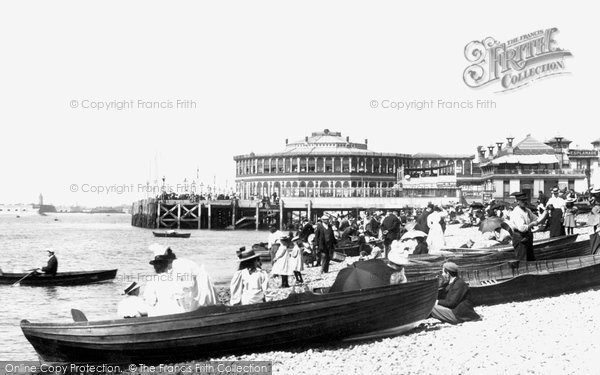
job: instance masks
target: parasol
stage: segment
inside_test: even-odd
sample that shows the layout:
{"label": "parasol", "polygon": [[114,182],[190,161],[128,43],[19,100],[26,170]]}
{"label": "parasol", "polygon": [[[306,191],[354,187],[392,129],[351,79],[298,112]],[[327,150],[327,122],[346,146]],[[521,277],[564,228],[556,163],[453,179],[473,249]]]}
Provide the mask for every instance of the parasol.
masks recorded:
{"label": "parasol", "polygon": [[385,264],[382,260],[376,259],[357,262],[350,266],[340,270],[333,284],[329,290],[330,293],[335,292],[341,292],[371,288],[389,285],[392,273],[397,272]]}

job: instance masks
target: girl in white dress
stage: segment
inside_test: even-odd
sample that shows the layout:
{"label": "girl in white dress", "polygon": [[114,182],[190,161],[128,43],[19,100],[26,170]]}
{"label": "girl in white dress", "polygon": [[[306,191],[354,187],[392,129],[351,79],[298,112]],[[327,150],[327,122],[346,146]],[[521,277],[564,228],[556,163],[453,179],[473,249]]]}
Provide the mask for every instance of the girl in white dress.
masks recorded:
{"label": "girl in white dress", "polygon": [[299,236],[295,236],[292,240],[294,244],[293,248],[290,255],[291,259],[290,260],[290,264],[297,283],[303,284],[303,280],[301,272],[303,271],[304,267],[304,257],[303,255],[304,251],[303,242],[301,241]]}
{"label": "girl in white dress", "polygon": [[264,302],[266,299],[266,294],[268,287],[268,275],[265,271],[261,269],[261,262],[258,254],[251,250],[245,250],[238,254],[240,261],[239,269],[234,274],[230,284],[230,292],[231,296],[230,305],[240,304],[244,305]]}
{"label": "girl in white dress", "polygon": [[287,236],[282,236],[279,240],[280,244],[275,255],[272,260],[273,265],[271,272],[272,275],[277,275],[281,277],[281,287],[285,288],[289,287],[288,278],[289,275],[293,275],[293,269],[290,265],[290,257],[291,249],[289,248],[290,244],[290,238]]}

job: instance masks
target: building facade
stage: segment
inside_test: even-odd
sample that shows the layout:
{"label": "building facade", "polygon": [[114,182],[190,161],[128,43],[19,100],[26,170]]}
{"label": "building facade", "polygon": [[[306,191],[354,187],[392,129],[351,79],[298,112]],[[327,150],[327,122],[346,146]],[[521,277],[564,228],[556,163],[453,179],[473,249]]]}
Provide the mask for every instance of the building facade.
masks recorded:
{"label": "building facade", "polygon": [[503,142],[488,146],[486,150],[483,146],[478,146],[478,155],[474,168],[479,169],[481,176],[467,183],[472,188],[475,184],[481,193],[483,200],[496,199],[504,200],[509,199],[512,192],[522,191],[526,193],[533,199],[537,199],[541,192],[547,196],[553,187],[572,189],[577,192],[582,192],[588,189],[590,180],[586,174],[586,169],[580,167],[575,161],[571,162],[568,157],[570,140],[558,137],[542,142],[528,135],[525,139],[513,146],[513,138],[507,138],[507,145],[503,148]]}
{"label": "building facade", "polygon": [[[433,177],[441,175],[454,176],[472,172],[472,163],[473,155],[455,155],[419,154],[412,156],[408,154],[375,152],[368,149],[368,140],[361,142],[351,142],[349,137],[344,138],[340,132],[333,132],[326,129],[321,132],[315,132],[296,142],[286,142],[285,149],[281,152],[269,154],[251,154],[235,156],[236,168],[236,188],[242,199],[277,196],[282,197],[396,197],[406,195],[423,196],[456,195],[456,185],[444,180],[444,186],[439,187],[435,184],[417,184],[415,178],[425,177],[429,180]],[[400,189],[405,181],[407,189]]]}

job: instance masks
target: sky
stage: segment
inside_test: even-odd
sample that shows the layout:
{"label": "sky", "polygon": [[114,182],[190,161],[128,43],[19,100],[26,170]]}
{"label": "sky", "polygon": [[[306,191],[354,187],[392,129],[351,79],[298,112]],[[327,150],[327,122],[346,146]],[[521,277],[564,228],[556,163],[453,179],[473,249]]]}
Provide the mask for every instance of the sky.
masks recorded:
{"label": "sky", "polygon": [[[0,3],[0,27],[3,55],[0,64],[0,203],[33,202],[43,192],[46,202],[63,205],[76,204],[94,206],[124,204],[147,196],[139,186],[163,177],[172,185],[198,177],[204,184],[233,185],[235,176],[234,154],[282,151],[286,139],[295,140],[327,128],[360,141],[368,138],[371,151],[411,153],[424,152],[474,154],[476,145],[487,145],[512,135],[517,141],[530,134],[541,141],[559,134],[586,148],[600,136],[597,123],[598,53],[594,9],[553,1],[487,3],[477,2],[310,1],[300,2],[264,1],[249,2],[135,1],[124,2],[32,1]],[[557,45],[572,52],[573,57],[565,59],[567,74],[544,79],[515,91],[497,93],[499,85],[473,89],[463,83],[463,72],[469,64],[463,53],[467,43],[491,36],[502,42],[536,30],[558,27]],[[419,101],[454,102],[493,100],[496,108],[436,108],[417,110],[382,108],[383,103]],[[116,186],[134,187],[118,194]]]}

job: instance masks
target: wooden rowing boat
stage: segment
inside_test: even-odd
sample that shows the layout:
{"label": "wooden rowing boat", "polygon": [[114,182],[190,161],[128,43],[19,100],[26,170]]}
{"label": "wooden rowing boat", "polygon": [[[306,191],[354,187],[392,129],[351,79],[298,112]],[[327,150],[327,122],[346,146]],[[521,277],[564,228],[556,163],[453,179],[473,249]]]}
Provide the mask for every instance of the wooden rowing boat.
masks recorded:
{"label": "wooden rowing boat", "polygon": [[[574,243],[577,240],[578,234],[574,234],[572,235],[568,235],[537,240],[534,241],[534,249],[543,247],[547,247],[557,245]],[[505,245],[495,246],[487,248],[445,248],[442,250],[458,253],[465,253],[487,251],[493,250],[494,251],[512,251],[514,250],[513,246],[509,244],[510,245]]]}
{"label": "wooden rowing boat", "polygon": [[580,257],[530,262],[520,262],[516,264],[505,263],[491,268],[461,272],[461,277],[470,284],[472,302],[476,305],[490,305],[515,301],[522,301],[545,297],[554,296],[559,294],[579,291],[600,286],[600,255],[589,255]]}
{"label": "wooden rowing boat", "polygon": [[116,277],[117,269],[113,269],[111,270],[83,271],[79,272],[61,272],[54,275],[41,273],[35,274],[25,277],[29,273],[4,273],[0,274],[0,284],[13,284],[20,280],[19,285],[38,286],[61,286],[80,285],[94,283],[113,279]]}
{"label": "wooden rowing boat", "polygon": [[153,231],[153,235],[156,237],[160,237],[179,238],[189,238],[191,235],[191,233],[170,232],[157,232]]}
{"label": "wooden rowing boat", "polygon": [[293,294],[284,300],[241,306],[217,306],[203,307],[193,312],[156,317],[85,322],[57,323],[32,323],[26,320],[21,321],[21,330],[44,362],[99,363],[169,363],[209,358],[231,353],[236,354],[310,345],[321,342],[335,341],[372,332],[383,331],[417,322],[428,317],[437,299],[438,282],[435,278],[410,283],[387,286],[363,290],[320,295],[311,293]]}
{"label": "wooden rowing boat", "polygon": [[[410,264],[405,266],[405,272],[409,280],[415,277],[420,277],[434,273],[440,272],[442,264],[447,261],[451,261],[457,264],[461,270],[474,270],[483,269],[495,266],[514,260],[514,252],[497,251],[495,252],[485,252],[478,254],[457,255],[423,256],[409,256]],[[576,242],[571,244],[562,244],[534,249],[534,253],[536,260],[547,260],[576,257],[592,254],[590,240]]]}

